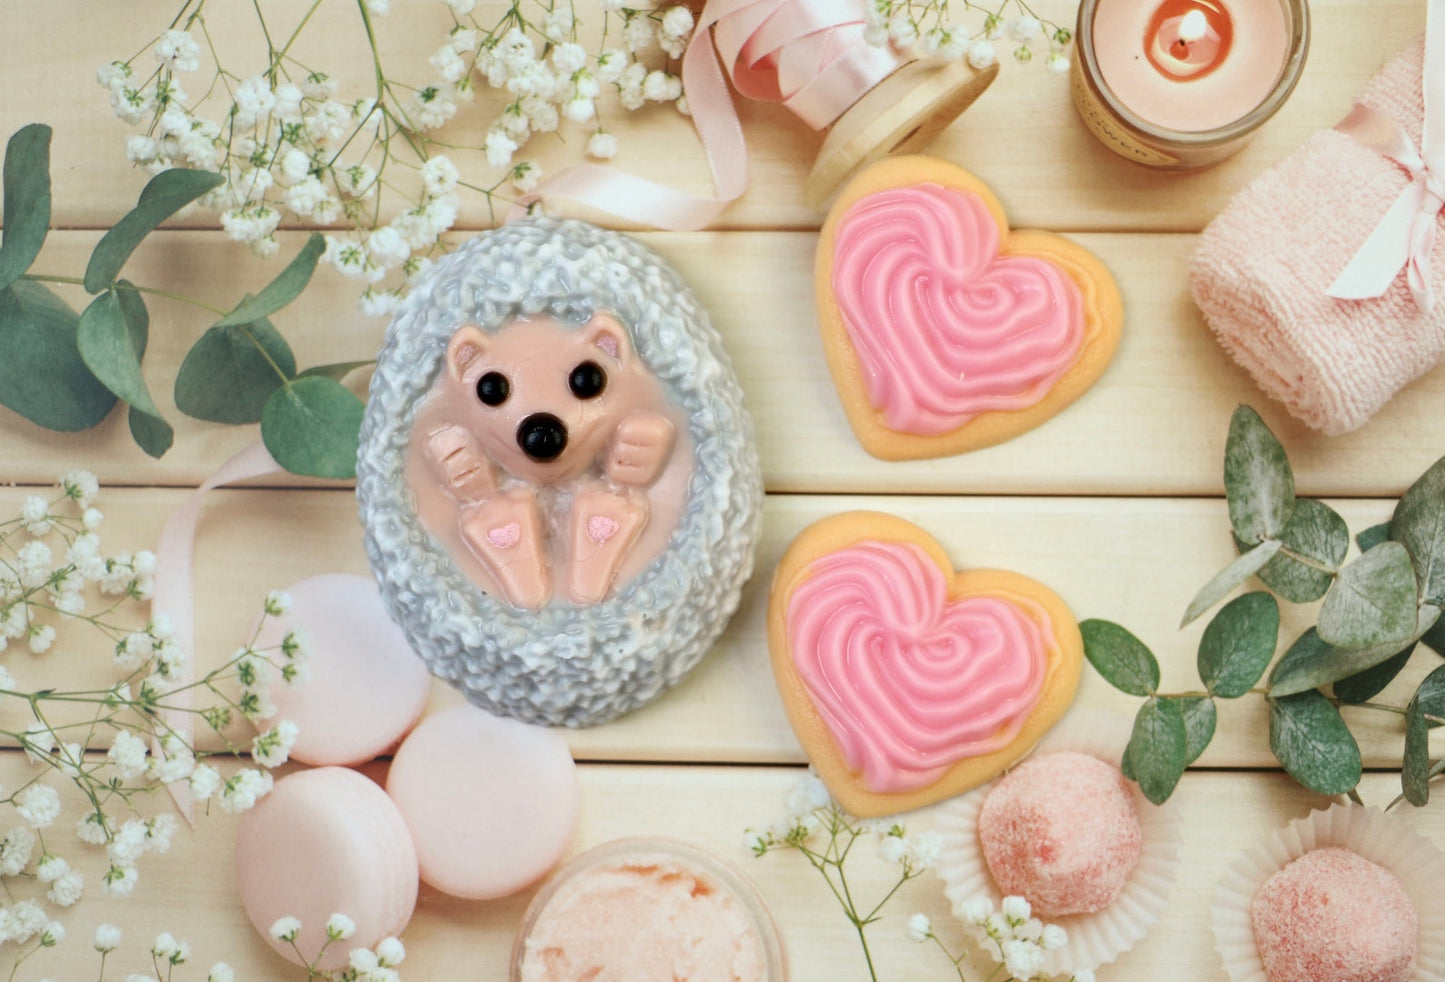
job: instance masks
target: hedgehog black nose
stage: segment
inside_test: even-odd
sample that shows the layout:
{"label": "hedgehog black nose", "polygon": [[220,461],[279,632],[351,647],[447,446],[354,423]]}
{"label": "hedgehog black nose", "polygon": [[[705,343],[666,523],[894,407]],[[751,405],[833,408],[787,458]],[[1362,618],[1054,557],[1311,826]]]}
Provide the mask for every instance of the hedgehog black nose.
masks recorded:
{"label": "hedgehog black nose", "polygon": [[519,446],[528,457],[536,461],[543,462],[554,460],[564,451],[567,443],[567,430],[565,424],[557,417],[549,413],[535,413],[525,418],[520,424],[517,431],[517,441]]}

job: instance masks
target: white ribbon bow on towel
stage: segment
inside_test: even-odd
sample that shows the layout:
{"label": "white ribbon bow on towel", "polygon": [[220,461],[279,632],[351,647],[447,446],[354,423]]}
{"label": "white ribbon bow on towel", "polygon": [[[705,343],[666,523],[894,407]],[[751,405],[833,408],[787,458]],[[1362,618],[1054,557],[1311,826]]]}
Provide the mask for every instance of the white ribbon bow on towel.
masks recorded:
{"label": "white ribbon bow on towel", "polygon": [[1425,313],[1433,312],[1435,303],[1431,265],[1440,215],[1445,209],[1445,0],[1429,0],[1423,91],[1425,110],[1422,147],[1418,149],[1395,119],[1359,104],[1338,129],[1404,167],[1412,180],[1327,292],[1339,300],[1377,298],[1386,292],[1403,267],[1415,304]]}

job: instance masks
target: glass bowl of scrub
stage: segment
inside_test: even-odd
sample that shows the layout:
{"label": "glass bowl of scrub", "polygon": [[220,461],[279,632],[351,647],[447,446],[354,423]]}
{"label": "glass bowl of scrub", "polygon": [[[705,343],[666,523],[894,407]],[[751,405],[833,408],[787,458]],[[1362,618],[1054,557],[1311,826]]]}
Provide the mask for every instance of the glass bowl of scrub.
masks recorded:
{"label": "glass bowl of scrub", "polygon": [[529,907],[512,953],[511,982],[569,982],[584,979],[600,982],[638,982],[645,979],[682,978],[694,982],[786,982],[787,975],[780,935],[759,891],[746,877],[705,851],[681,841],[657,838],[624,838],[600,845],[571,860],[536,896]]}

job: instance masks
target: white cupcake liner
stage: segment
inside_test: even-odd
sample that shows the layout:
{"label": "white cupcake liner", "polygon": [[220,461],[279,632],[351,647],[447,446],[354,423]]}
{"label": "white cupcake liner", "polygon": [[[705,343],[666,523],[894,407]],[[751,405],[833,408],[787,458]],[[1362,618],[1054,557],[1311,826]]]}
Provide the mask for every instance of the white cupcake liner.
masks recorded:
{"label": "white cupcake liner", "polygon": [[1225,970],[1232,982],[1268,982],[1255,942],[1250,910],[1254,895],[1266,879],[1293,860],[1314,849],[1329,846],[1346,848],[1395,874],[1416,908],[1419,924],[1417,965],[1411,982],[1437,982],[1445,977],[1445,894],[1440,889],[1445,880],[1445,855],[1398,816],[1355,805],[1337,804],[1297,820],[1244,852],[1228,867],[1216,890],[1211,907],[1212,930]]}
{"label": "white cupcake liner", "polygon": [[[1044,974],[1067,977],[1079,969],[1093,969],[1110,962],[1139,942],[1164,913],[1177,869],[1182,838],[1182,822],[1175,805],[1154,806],[1133,786],[1134,800],[1142,831],[1141,855],[1120,896],[1106,909],[1090,914],[1068,915],[1050,920],[1067,931],[1068,945],[1046,953]],[[955,914],[962,919],[963,904],[977,896],[988,897],[997,908],[1003,897],[988,871],[977,832],[977,821],[983,802],[996,780],[936,807],[936,828],[944,840],[938,871]],[[1085,753],[1117,767],[1132,732],[1132,721],[1112,713],[1076,707],[1041,740],[1031,756],[1062,751]],[[997,960],[999,951],[992,945],[986,947]]]}

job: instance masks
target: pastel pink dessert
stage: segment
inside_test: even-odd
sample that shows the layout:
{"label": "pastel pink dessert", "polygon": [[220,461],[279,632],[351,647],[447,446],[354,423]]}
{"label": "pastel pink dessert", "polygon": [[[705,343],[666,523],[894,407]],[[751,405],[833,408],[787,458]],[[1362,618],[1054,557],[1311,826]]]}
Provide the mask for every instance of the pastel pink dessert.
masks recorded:
{"label": "pastel pink dessert", "polygon": [[1280,869],[1261,885],[1251,905],[1251,918],[1257,947],[1269,982],[1403,982],[1413,976],[1417,951],[1419,926],[1415,908],[1395,874],[1347,849],[1327,846],[1309,851]]}
{"label": "pastel pink dessert", "polygon": [[1140,856],[1143,837],[1130,786],[1116,767],[1088,754],[1066,751],[1032,757],[1009,772],[990,790],[979,813],[978,831],[988,872],[1003,895],[1020,895],[1030,901],[1036,914],[1046,918],[1096,912],[1109,906],[1121,894]]}

